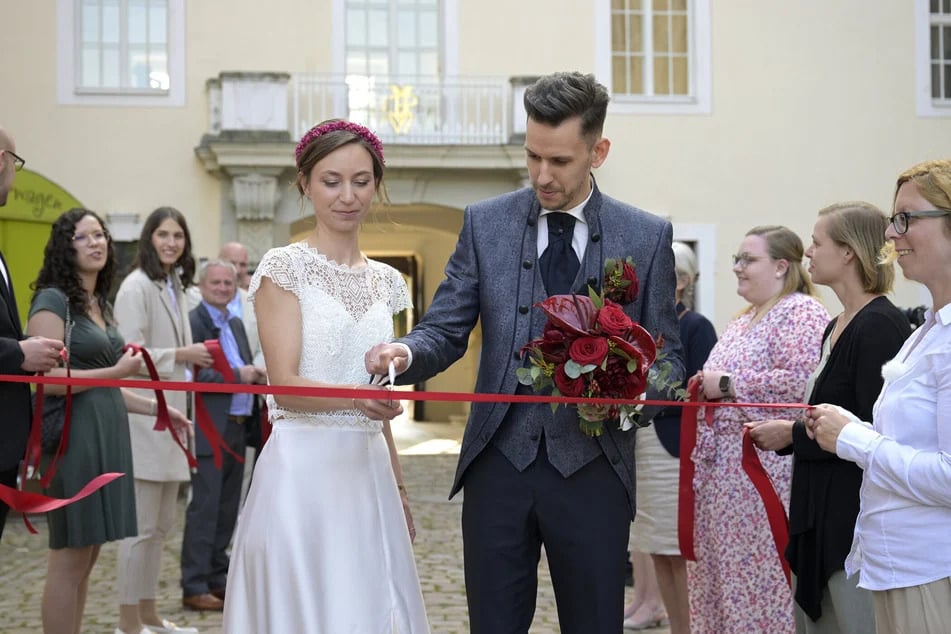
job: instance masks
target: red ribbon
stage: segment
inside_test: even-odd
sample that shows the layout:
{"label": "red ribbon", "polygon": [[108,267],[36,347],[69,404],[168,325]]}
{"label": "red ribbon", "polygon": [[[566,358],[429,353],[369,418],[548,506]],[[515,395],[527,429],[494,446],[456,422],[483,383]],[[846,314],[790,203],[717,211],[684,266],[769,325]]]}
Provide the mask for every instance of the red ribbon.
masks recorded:
{"label": "red ribbon", "polygon": [[[203,400],[201,392],[195,391],[195,422],[208,441],[211,447],[215,466],[220,470],[223,464],[222,448],[240,463],[244,463],[244,458],[233,451],[223,439],[207,410]],[[204,340],[204,345],[211,355],[213,360],[212,368],[221,374],[226,382],[235,384],[236,378],[218,339]],[[194,378],[197,379],[200,368],[196,365],[194,369]]]}
{"label": "red ribbon", "polygon": [[[691,456],[696,446],[698,411],[694,408],[685,407],[682,412],[681,423],[678,513],[678,540],[682,558],[696,562],[694,544],[695,510],[694,474],[696,470]],[[762,465],[748,429],[744,428],[742,439],[742,467],[763,501],[770,529],[787,582],[791,585],[791,574],[789,565],[785,558],[785,552],[788,541],[788,521],[784,507],[773,485],[768,473]],[[701,380],[695,376],[688,381],[688,401],[697,402]],[[704,421],[708,426],[713,424],[713,408],[727,406],[731,404],[704,402]],[[762,407],[764,404],[741,404],[750,407]],[[809,407],[797,403],[794,407]],[[788,403],[782,407],[791,407]]]}
{"label": "red ribbon", "polygon": [[38,532],[27,519],[25,514],[43,513],[67,506],[88,496],[114,480],[126,474],[123,473],[110,472],[98,476],[85,485],[78,493],[71,497],[63,499],[50,497],[28,491],[18,490],[0,484],[0,499],[13,510],[24,514],[24,521],[30,533],[36,534]]}
{"label": "red ribbon", "polygon": [[[153,389],[156,397],[156,420],[153,430],[162,431],[168,429],[174,441],[184,452],[190,468],[197,468],[197,462],[172,425],[167,404],[161,384],[157,370],[146,348],[137,344],[129,343],[122,350],[132,350],[136,353],[141,354],[148,371],[151,381],[122,380],[123,385],[119,385],[115,387],[126,387],[140,389]],[[100,381],[104,384],[110,381]]]}

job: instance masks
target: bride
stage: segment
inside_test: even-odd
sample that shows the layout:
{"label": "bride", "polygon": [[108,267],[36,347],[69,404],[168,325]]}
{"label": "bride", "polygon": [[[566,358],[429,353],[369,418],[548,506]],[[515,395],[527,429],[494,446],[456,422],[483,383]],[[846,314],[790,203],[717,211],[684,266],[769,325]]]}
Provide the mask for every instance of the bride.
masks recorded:
{"label": "bride", "polygon": [[[224,631],[230,634],[303,633],[417,634],[429,631],[412,550],[413,525],[389,421],[403,411],[397,401],[390,401],[382,390],[380,400],[279,395],[267,397],[274,430],[257,463],[250,491],[236,531],[225,601]],[[319,124],[304,135],[296,149],[297,187],[312,204],[316,218],[315,231],[304,241],[269,251],[258,266],[250,287],[270,384],[285,386],[368,388],[363,356],[368,342],[393,339],[392,316],[410,306],[409,292],[399,271],[363,256],[358,243],[359,228],[382,184],[383,145],[369,129],[340,119]]]}

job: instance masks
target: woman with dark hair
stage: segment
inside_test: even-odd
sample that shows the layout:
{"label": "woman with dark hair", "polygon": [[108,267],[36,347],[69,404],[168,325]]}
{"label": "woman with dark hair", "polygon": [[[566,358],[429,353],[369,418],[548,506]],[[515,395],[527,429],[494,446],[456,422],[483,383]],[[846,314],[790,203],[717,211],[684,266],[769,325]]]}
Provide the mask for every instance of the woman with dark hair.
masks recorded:
{"label": "woman with dark hair", "polygon": [[[224,631],[230,634],[284,633],[333,634],[340,632],[425,634],[429,631],[410,540],[415,534],[389,421],[403,410],[387,390],[377,399],[276,395],[267,397],[273,431],[261,454],[235,536],[226,597]],[[248,291],[257,308],[258,327],[271,385],[368,388],[363,354],[372,343],[393,338],[393,316],[410,306],[409,292],[400,273],[388,265],[368,259],[359,249],[359,229],[383,183],[383,147],[376,135],[362,125],[334,119],[313,127],[297,145],[298,188],[315,213],[315,230],[303,241],[268,251],[257,268]]]}
{"label": "woman with dark hair", "polygon": [[[126,341],[144,346],[148,350],[161,380],[185,381],[187,369],[193,366],[209,367],[213,360],[202,343],[193,343],[187,311],[185,288],[193,283],[195,266],[187,224],[183,215],[172,207],[161,207],[152,212],[144,223],[131,273],[122,281],[116,298],[115,310],[121,332]],[[125,634],[137,634],[145,625],[154,633],[194,631],[176,627],[158,614],[156,602],[162,547],[166,536],[171,533],[176,514],[176,502],[180,484],[191,480],[185,454],[168,433],[155,433],[153,419],[133,414],[130,421],[135,477],[138,535],[122,541],[119,550],[119,631]],[[164,394],[169,403],[182,410],[187,409],[189,394],[175,391]],[[212,595],[202,595],[202,605],[207,609],[222,609],[223,602]]]}
{"label": "woman with dark hair", "polygon": [[[109,471],[127,474],[76,503],[48,513],[50,553],[42,606],[44,632],[80,632],[89,577],[103,543],[136,535],[136,508],[133,487],[133,467],[127,411],[145,415],[155,413],[155,401],[123,389],[74,386],[67,448],[47,492],[59,498],[72,497],[93,478]],[[43,266],[35,283],[27,330],[28,334],[66,340],[67,316],[70,324],[69,356],[73,377],[119,380],[137,372],[142,358],[130,351],[122,353],[123,344],[108,301],[116,260],[112,239],[98,215],[85,209],[72,209],[55,220],[45,249]],[[182,413],[170,408],[173,422],[180,427],[188,425]],[[51,394],[63,394],[65,387],[50,385],[45,390]],[[48,374],[62,376],[66,371],[61,368]]]}

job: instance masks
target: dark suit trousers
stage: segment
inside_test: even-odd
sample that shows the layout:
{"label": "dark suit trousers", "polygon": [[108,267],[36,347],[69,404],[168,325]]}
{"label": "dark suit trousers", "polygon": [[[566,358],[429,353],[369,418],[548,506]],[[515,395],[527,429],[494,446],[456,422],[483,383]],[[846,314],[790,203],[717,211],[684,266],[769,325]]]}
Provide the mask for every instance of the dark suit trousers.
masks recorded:
{"label": "dark suit trousers", "polygon": [[534,616],[537,587],[537,570],[542,544],[545,548],[557,603],[560,629],[563,634],[618,634],[622,630],[626,552],[631,516],[626,490],[603,455],[566,479],[550,464],[543,437],[536,460],[521,473],[490,443],[468,468],[464,477],[463,528],[466,585],[471,632],[477,634],[524,634],[528,631]]}
{"label": "dark suit trousers", "polygon": [[[215,467],[212,456],[198,456],[198,469],[191,476],[192,496],[186,514],[181,556],[182,586],[184,597],[207,593],[210,589],[224,588],[226,584],[229,560],[226,550],[232,537],[238,514],[244,467],[228,454],[224,453],[221,471]],[[223,437],[228,446],[240,456],[244,456],[246,431],[243,426],[229,421],[224,430]]]}

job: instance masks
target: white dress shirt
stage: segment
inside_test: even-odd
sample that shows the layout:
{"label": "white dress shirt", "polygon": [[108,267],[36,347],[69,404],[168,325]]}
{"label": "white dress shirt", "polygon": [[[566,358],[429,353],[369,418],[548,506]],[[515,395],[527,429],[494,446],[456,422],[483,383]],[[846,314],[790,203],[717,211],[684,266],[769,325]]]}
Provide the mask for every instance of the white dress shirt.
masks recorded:
{"label": "white dress shirt", "polygon": [[571,244],[578,258],[579,262],[583,261],[586,246],[589,234],[589,230],[584,217],[583,210],[593,193],[593,186],[587,197],[578,205],[563,212],[559,212],[542,209],[539,217],[546,220],[538,223],[537,240],[537,256],[541,257],[548,245],[548,228],[547,215],[554,213],[566,213],[576,218]]}
{"label": "white dress shirt", "polygon": [[847,574],[860,571],[859,586],[877,591],[921,585],[951,576],[951,307],[949,303],[936,312],[927,311],[925,324],[911,335],[895,358],[883,368],[884,384],[873,410],[873,425],[854,421],[843,428],[837,440],[836,451],[840,457],[855,462],[864,470],[860,511],[851,552],[845,563]]}

